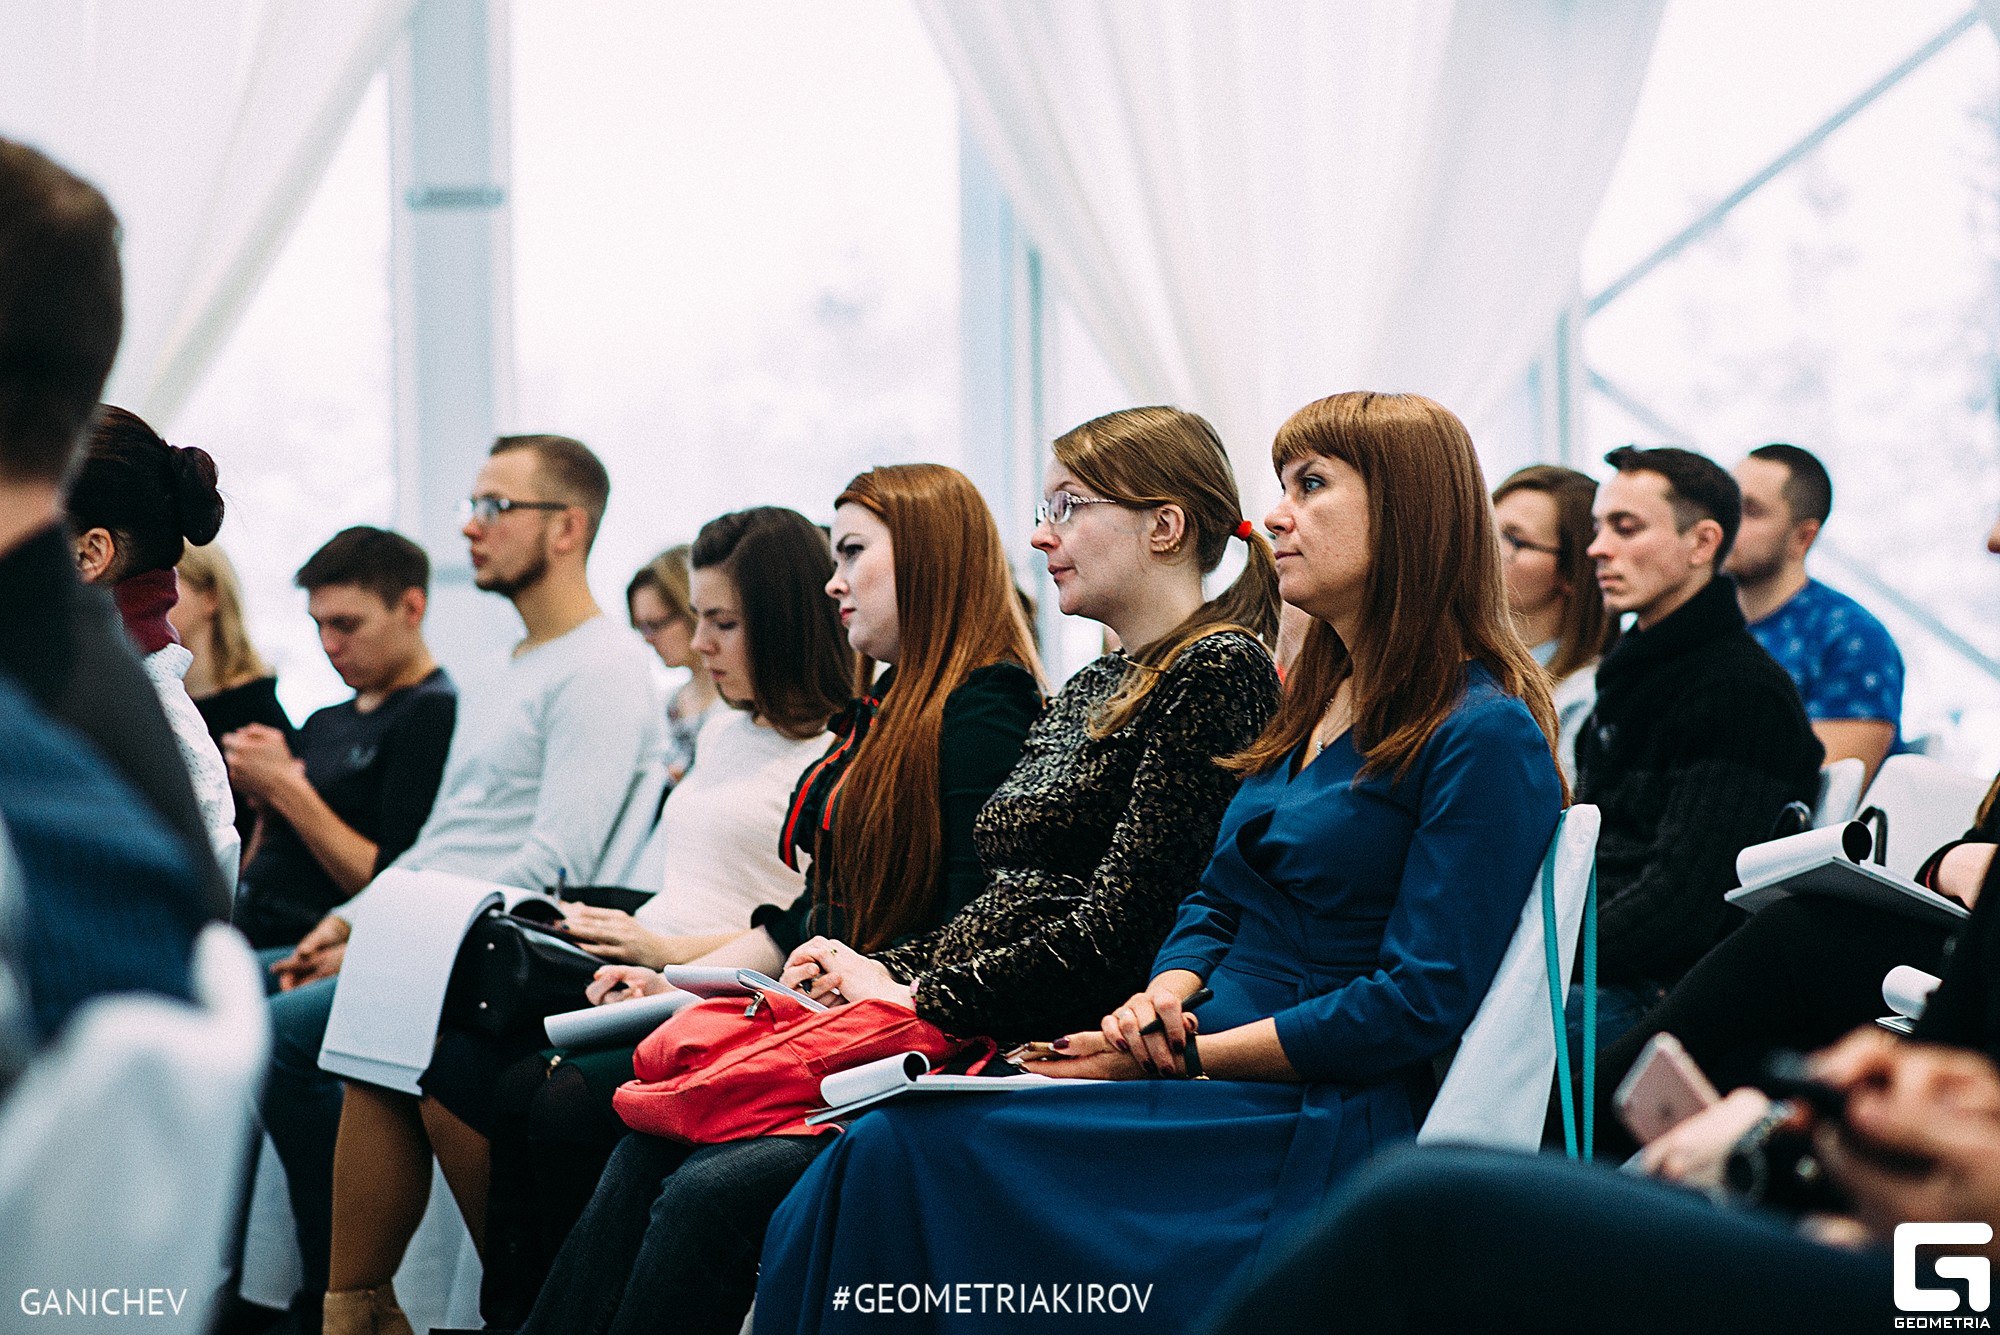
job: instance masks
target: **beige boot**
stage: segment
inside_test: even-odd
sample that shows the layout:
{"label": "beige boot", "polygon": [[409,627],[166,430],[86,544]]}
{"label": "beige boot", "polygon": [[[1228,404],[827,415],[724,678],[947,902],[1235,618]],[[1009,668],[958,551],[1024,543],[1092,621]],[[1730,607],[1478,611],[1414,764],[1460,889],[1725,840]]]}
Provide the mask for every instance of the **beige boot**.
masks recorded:
{"label": "beige boot", "polygon": [[376,1288],[326,1292],[323,1309],[322,1335],[413,1335],[412,1327],[396,1300],[392,1284],[384,1284]]}

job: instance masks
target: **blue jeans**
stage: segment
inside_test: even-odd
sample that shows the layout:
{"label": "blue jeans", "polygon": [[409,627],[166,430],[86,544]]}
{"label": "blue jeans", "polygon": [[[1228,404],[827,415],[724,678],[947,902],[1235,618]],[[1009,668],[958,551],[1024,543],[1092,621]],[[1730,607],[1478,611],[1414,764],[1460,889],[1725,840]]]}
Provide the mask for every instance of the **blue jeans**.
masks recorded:
{"label": "blue jeans", "polygon": [[[1639,983],[1619,985],[1600,985],[1597,990],[1596,1027],[1596,1049],[1600,1052],[1639,1024],[1643,1017],[1665,998],[1668,989],[1654,982],[1644,981]],[[1572,985],[1565,1002],[1565,1019],[1573,1066],[1580,1070],[1582,1047],[1583,994],[1581,985]]]}
{"label": "blue jeans", "polygon": [[[273,1044],[271,1068],[263,1099],[263,1121],[285,1170],[289,1195],[296,1222],[305,1293],[316,1294],[325,1291],[330,1256],[333,1160],[344,1094],[341,1080],[318,1069],[318,1057],[329,1019],[337,979],[329,978],[286,992],[272,992],[270,999]],[[259,953],[265,965],[292,952],[283,948]]]}
{"label": "blue jeans", "polygon": [[1775,1216],[1714,1205],[1695,1192],[1552,1156],[1452,1148],[1399,1149],[1384,1155],[1341,1190],[1303,1242],[1273,1268],[1226,1297],[1207,1335],[1261,1335],[1268,1331],[1614,1331],[1622,1335],[1681,1335],[1685,1332],[1877,1332],[1891,1329],[1892,1265],[1886,1251],[1851,1252],[1808,1242]]}

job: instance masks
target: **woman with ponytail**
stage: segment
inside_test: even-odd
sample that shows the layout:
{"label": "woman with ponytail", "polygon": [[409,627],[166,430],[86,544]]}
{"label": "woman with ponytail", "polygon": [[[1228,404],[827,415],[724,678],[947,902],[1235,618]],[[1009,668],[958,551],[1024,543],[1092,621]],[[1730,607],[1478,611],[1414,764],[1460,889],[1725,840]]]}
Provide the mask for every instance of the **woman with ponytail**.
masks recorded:
{"label": "woman with ponytail", "polygon": [[[1312,617],[1270,727],[1225,762],[1242,778],[1203,873],[1134,994],[1023,1056],[1031,1070],[1078,1084],[997,1098],[907,1101],[861,1115],[797,1186],[771,1221],[757,1298],[759,1331],[817,1330],[833,1323],[826,1284],[879,1279],[927,1287],[1078,1278],[1127,1289],[1119,1329],[1187,1330],[1234,1277],[1269,1260],[1339,1180],[1381,1145],[1413,1134],[1435,1077],[1493,980],[1563,806],[1547,680],[1507,620],[1497,540],[1473,445],[1455,416],[1418,396],[1344,394],[1306,406],[1280,429],[1272,456],[1285,494],[1267,517],[1283,599]],[[853,991],[836,959],[829,978]]]}
{"label": "woman with ponytail", "polygon": [[[1091,1022],[1136,985],[1190,889],[1238,779],[1216,762],[1252,741],[1276,708],[1276,679],[1265,644],[1276,628],[1275,578],[1268,548],[1246,525],[1223,445],[1202,418],[1166,407],[1112,413],[1058,439],[1033,544],[1047,556],[1065,613],[1098,620],[1132,648],[1089,664],[1058,695],[971,829],[977,856],[947,880],[950,920],[915,921],[899,909],[897,864],[929,860],[922,827],[897,792],[915,793],[929,747],[921,710],[906,712],[889,761],[868,777],[856,766],[834,794],[832,861],[841,901],[817,900],[811,920],[788,934],[767,920],[762,949],[794,940],[785,977],[835,1005],[874,996],[909,1008],[951,1033],[1014,1040]],[[736,1332],[751,1301],[765,1223],[831,1136],[768,1136],[695,1150],[636,1133],[623,1140],[521,1335],[560,1330]],[[885,508],[879,512],[896,545],[895,578],[951,583],[969,578],[939,545],[954,517],[935,507],[927,526]],[[890,741],[889,703],[917,667],[915,609],[906,605],[902,657],[869,748]],[[1201,579],[1218,566],[1231,540],[1251,545],[1245,574],[1216,600],[1204,598]],[[843,551],[857,501],[870,510],[861,480],[844,495],[835,522],[836,553]],[[643,991],[654,983],[639,971],[615,971],[605,982]],[[854,646],[871,654],[863,617],[848,620]],[[1014,621],[1011,593],[986,616]],[[842,581],[851,567],[846,556],[831,590],[849,607]],[[930,655],[946,651],[947,639],[926,634]],[[936,752],[948,762],[954,743],[946,736]]]}
{"label": "woman with ponytail", "polygon": [[225,516],[213,459],[200,448],[170,446],[134,413],[107,404],[100,410],[67,503],[78,568],[85,583],[107,586],[160,698],[180,748],[217,860],[231,884],[235,879],[241,845],[225,763],[183,681],[194,655],[180,643],[168,616],[180,596],[175,568],[189,545],[202,546],[214,540]]}

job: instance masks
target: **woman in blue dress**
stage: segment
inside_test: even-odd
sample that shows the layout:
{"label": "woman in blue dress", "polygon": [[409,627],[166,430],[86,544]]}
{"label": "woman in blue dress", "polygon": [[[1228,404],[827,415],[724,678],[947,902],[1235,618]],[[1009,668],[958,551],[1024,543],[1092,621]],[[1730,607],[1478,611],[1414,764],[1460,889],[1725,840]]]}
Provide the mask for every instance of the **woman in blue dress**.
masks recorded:
{"label": "woman in blue dress", "polygon": [[[1285,493],[1268,517],[1283,599],[1313,617],[1274,723],[1232,766],[1244,773],[1203,878],[1154,962],[1152,982],[1092,1030],[1057,1039],[1033,1067],[1069,1082],[989,1096],[907,1101],[860,1117],[789,1195],[768,1231],[756,1308],[758,1332],[865,1329],[885,1311],[900,1314],[899,1330],[1012,1321],[1072,1330],[1097,1318],[1119,1330],[1188,1328],[1221,1290],[1267,1265],[1334,1186],[1380,1146],[1412,1136],[1433,1088],[1433,1067],[1467,1027],[1497,971],[1563,807],[1548,682],[1508,623],[1495,530],[1473,444],[1454,415],[1421,396],[1349,393],[1308,404],[1280,429],[1272,455]],[[808,942],[789,962],[788,977],[841,973]],[[1203,986],[1213,991],[1197,1018],[1182,1007]],[[870,984],[858,974],[839,979],[849,1000]]]}

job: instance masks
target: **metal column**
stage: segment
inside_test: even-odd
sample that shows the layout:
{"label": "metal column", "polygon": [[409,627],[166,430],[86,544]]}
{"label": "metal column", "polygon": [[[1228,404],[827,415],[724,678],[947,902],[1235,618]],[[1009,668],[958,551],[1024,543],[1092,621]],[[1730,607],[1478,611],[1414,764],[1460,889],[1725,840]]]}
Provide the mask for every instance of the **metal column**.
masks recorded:
{"label": "metal column", "polygon": [[438,657],[464,682],[498,665],[500,652],[520,636],[520,625],[505,600],[475,590],[456,512],[501,425],[511,417],[512,349],[508,6],[505,0],[420,0],[412,15],[409,36],[391,64],[394,359],[397,525],[427,549],[433,568],[428,638]]}

